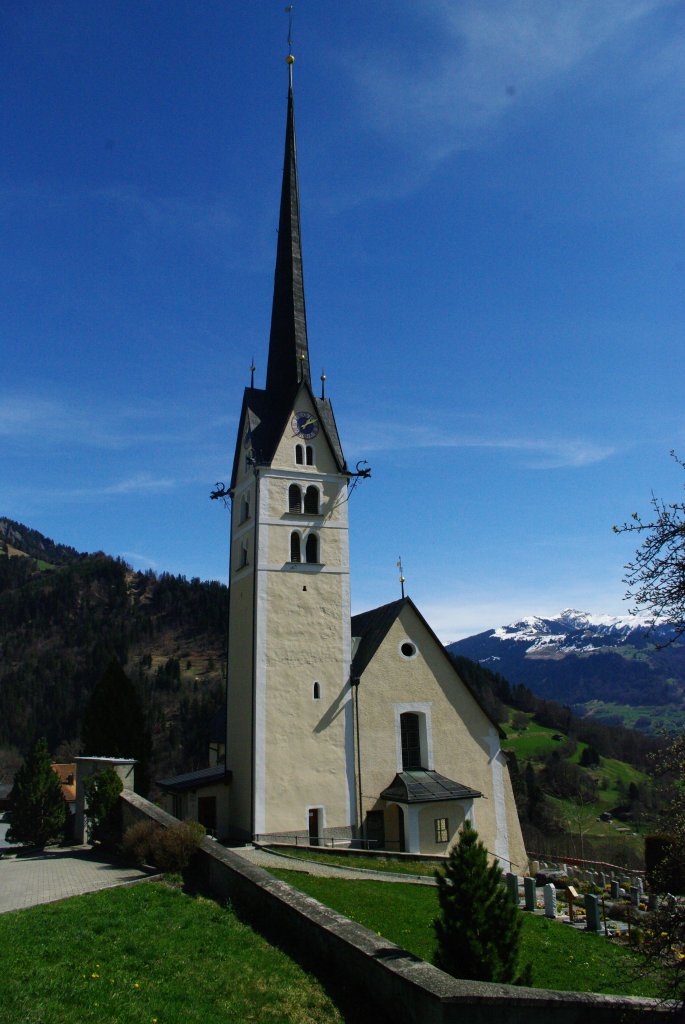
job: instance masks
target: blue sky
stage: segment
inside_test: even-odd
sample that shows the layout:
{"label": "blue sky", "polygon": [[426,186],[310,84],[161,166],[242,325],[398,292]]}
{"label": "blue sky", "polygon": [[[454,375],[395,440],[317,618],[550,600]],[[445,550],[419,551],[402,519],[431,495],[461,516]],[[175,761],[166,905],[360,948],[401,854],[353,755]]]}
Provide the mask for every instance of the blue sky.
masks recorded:
{"label": "blue sky", "polygon": [[[612,534],[611,525],[648,506],[651,492],[676,500],[683,475],[669,457],[671,447],[685,454],[683,405],[685,300],[685,4],[668,0],[386,0],[325,3],[302,0],[294,6],[295,91],[306,298],[313,373],[324,368],[348,462],[368,459],[374,476],[356,489],[350,503],[353,611],[398,597],[396,560],[402,555],[408,591],[446,642],[530,614],[553,614],[568,606],[608,615],[626,613],[622,569],[635,544]],[[0,9],[0,215],[3,243],[0,252],[0,512],[82,550],[105,550],[139,567],[225,580],[228,556],[228,512],[207,497],[215,482],[228,478],[240,403],[254,354],[259,385],[265,374],[287,91],[287,16],[282,2],[7,0]]]}

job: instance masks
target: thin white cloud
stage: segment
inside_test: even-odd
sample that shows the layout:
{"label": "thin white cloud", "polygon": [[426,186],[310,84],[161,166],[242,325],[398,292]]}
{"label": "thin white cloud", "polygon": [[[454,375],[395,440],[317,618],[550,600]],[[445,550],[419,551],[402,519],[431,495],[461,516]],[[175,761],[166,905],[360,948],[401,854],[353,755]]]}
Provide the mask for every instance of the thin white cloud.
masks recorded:
{"label": "thin white cloud", "polygon": [[125,495],[146,492],[159,492],[172,490],[178,482],[170,478],[155,477],[142,472],[90,492],[93,495]]}
{"label": "thin white cloud", "polygon": [[142,571],[149,569],[156,571],[158,568],[158,563],[146,555],[137,552],[129,551],[123,551],[120,556],[135,569]]}
{"label": "thin white cloud", "polygon": [[451,434],[447,431],[440,431],[437,438],[435,428],[414,427],[403,424],[377,424],[374,437],[360,439],[355,443],[353,438],[349,447],[369,452],[378,451],[445,448],[450,449],[489,449],[494,451],[511,452],[522,457],[524,465],[532,469],[544,469],[588,466],[609,459],[617,450],[615,446],[579,439],[537,438],[490,436],[478,436],[466,434]]}
{"label": "thin white cloud", "polygon": [[[409,190],[412,178],[430,173],[431,167],[450,155],[482,144],[500,131],[513,116],[521,117],[585,70],[604,48],[614,44],[619,52],[612,59],[624,61],[639,52],[644,27],[650,16],[674,6],[675,0],[537,0],[439,0],[423,0],[420,6],[412,4],[405,17],[417,19],[416,36],[419,41],[413,61],[398,61],[395,53],[372,46],[345,63],[363,101],[363,114],[369,128],[385,138],[405,145],[409,162],[398,167],[397,190]],[[664,60],[668,66],[668,39],[663,39]]]}

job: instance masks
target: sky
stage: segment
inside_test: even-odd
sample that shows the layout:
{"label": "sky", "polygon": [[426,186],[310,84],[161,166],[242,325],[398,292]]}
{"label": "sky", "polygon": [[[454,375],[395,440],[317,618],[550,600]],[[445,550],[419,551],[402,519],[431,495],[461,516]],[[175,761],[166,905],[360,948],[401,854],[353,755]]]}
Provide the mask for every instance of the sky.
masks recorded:
{"label": "sky", "polygon": [[[611,526],[648,509],[651,494],[679,501],[684,480],[669,451],[685,454],[685,119],[685,5],[677,0],[300,0],[294,5],[293,54],[305,289],[313,379],[324,369],[347,461],[368,460],[373,475],[354,490],[349,504],[353,612],[399,597],[397,558],[402,557],[407,591],[445,642],[532,615],[553,615],[566,608],[619,616],[628,611],[622,579],[636,539],[613,534]],[[288,16],[283,2],[212,0],[6,0],[0,7],[0,513],[84,551],[105,550],[139,568],[227,581],[229,512],[208,496],[230,473],[242,393],[254,357],[257,386],[264,386],[287,98]]]}

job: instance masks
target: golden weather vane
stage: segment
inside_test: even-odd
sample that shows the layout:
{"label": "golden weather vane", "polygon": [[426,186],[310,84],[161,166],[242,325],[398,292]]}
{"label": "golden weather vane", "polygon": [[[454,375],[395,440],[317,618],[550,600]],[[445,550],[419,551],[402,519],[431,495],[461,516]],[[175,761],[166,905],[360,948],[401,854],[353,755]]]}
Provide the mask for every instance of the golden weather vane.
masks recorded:
{"label": "golden weather vane", "polygon": [[401,562],[401,555],[396,564],[399,570],[399,580],[401,587],[401,594],[403,600],[405,596],[404,584],[405,578],[403,573],[402,560]]}

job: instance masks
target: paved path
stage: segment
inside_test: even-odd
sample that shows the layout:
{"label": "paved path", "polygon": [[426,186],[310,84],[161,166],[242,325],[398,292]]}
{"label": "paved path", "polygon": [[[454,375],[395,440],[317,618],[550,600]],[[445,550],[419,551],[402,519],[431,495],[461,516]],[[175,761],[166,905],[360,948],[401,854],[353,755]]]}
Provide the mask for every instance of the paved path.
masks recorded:
{"label": "paved path", "polygon": [[5,851],[0,859],[0,913],[16,910],[135,881],[149,876],[145,871],[109,863],[98,852],[86,847],[66,847],[62,848],[51,848],[45,851],[18,855],[13,851]]}
{"label": "paved path", "polygon": [[235,853],[259,867],[298,871],[324,877],[337,877],[349,879],[364,879],[390,883],[417,884],[436,886],[435,880],[429,876],[385,872],[366,869],[347,868],[310,861],[285,854],[255,848],[251,846],[230,848]]}

